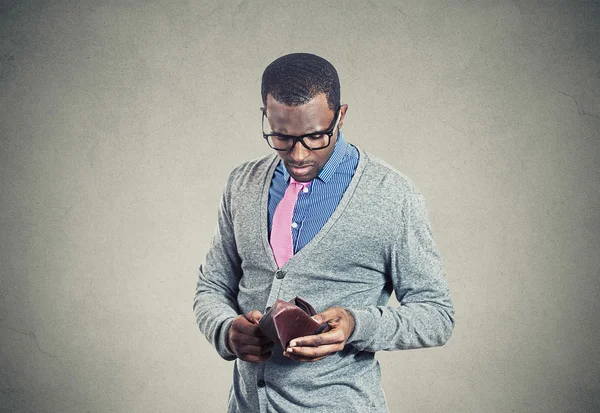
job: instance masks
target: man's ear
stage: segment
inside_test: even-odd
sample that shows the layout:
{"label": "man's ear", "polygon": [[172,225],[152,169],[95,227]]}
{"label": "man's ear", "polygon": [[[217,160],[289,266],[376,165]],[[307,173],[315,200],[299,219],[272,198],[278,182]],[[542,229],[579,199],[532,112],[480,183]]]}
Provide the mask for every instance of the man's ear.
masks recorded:
{"label": "man's ear", "polygon": [[338,129],[342,127],[343,123],[348,107],[347,103],[340,106],[340,119],[338,123]]}

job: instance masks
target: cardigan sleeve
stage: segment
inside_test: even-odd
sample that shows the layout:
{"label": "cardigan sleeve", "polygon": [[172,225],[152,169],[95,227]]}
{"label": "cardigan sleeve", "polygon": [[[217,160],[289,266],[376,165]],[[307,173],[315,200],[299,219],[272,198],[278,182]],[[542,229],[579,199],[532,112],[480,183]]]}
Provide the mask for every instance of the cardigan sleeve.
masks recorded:
{"label": "cardigan sleeve", "polygon": [[358,308],[347,308],[355,318],[355,329],[347,342],[359,350],[372,351],[406,349],[440,346],[446,343],[450,336],[454,325],[454,312],[440,254],[434,241],[427,215],[425,200],[419,193],[405,195],[402,208],[395,245],[392,246],[388,266],[395,293],[399,303],[399,307],[383,306],[373,306]]}
{"label": "cardigan sleeve", "polygon": [[227,360],[233,360],[237,356],[228,348],[227,341],[229,329],[234,319],[239,313],[236,299],[238,290],[238,285],[241,274],[241,260],[238,254],[234,234],[230,208],[231,196],[231,187],[234,171],[230,176],[222,197],[218,214],[218,223],[204,262],[199,269],[193,307],[197,324],[207,339],[215,348],[220,356]]}

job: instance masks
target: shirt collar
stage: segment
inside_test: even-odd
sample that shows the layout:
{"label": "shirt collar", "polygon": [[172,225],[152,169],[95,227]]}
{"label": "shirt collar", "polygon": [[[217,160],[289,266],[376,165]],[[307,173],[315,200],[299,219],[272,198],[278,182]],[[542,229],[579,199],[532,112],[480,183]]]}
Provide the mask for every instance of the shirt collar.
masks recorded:
{"label": "shirt collar", "polygon": [[[341,130],[339,130],[337,139],[334,147],[334,151],[320,172],[317,177],[318,178],[326,183],[331,179],[342,160],[347,149],[348,144],[344,138]],[[285,181],[289,183],[290,174],[284,166],[283,168],[283,176]],[[279,165],[283,165],[282,161]]]}

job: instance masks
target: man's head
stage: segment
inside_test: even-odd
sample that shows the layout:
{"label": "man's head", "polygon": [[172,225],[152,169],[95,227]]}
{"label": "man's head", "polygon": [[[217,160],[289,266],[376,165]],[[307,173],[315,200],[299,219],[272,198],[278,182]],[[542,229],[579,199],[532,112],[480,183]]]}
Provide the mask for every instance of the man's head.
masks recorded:
{"label": "man's head", "polygon": [[320,93],[325,93],[329,108],[333,111],[338,110],[340,103],[340,86],[339,79],[336,69],[326,60],[316,55],[305,53],[293,53],[281,57],[272,62],[265,70],[262,77],[261,92],[263,104],[267,104],[267,95],[271,95],[279,102],[291,106],[299,106],[306,103]]}
{"label": "man's head", "polygon": [[297,136],[323,131],[335,126],[328,147],[316,150],[309,150],[300,142],[296,142],[290,151],[277,151],[291,176],[298,181],[309,181],[316,177],[332,154],[337,140],[337,133],[342,124],[348,105],[340,106],[340,85],[336,69],[324,59],[315,55],[304,53],[295,53],[278,58],[265,69],[262,79],[261,92],[267,119],[265,127],[276,133]]}

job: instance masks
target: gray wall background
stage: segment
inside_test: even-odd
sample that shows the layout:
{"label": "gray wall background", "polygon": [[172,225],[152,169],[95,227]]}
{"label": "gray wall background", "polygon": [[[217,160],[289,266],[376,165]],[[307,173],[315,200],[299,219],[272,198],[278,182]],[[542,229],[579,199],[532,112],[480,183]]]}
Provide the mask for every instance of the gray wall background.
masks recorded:
{"label": "gray wall background", "polygon": [[599,276],[600,228],[600,4],[596,1],[398,1],[294,2],[290,0],[162,1],[0,1],[0,412],[224,412],[233,364],[220,360],[194,324],[192,300],[197,268],[202,261],[214,230],[219,199],[228,173],[236,164],[269,152],[260,135],[260,77],[265,66],[284,53],[306,50],[326,57],[339,69],[343,101],[350,105],[344,129],[347,139],[409,175],[426,196],[435,237],[443,255],[457,314],[457,324],[451,341],[443,348],[377,354],[383,366],[383,382],[391,412],[600,412]]}

